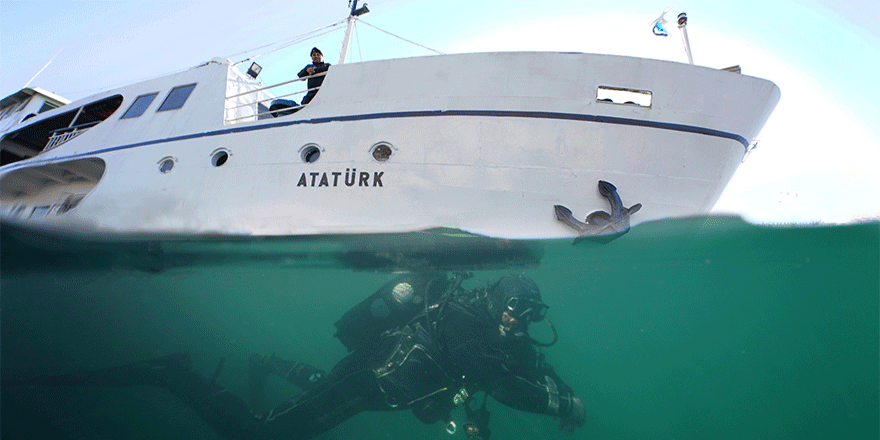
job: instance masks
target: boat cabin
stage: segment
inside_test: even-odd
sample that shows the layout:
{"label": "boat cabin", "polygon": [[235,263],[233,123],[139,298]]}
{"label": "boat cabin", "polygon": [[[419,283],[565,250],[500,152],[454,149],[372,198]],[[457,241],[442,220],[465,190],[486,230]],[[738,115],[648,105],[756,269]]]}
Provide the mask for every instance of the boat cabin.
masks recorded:
{"label": "boat cabin", "polygon": [[100,141],[94,143],[108,145],[122,145],[157,139],[163,139],[221,128],[225,125],[276,118],[296,112],[302,108],[294,98],[309,91],[299,84],[308,78],[299,78],[266,87],[253,74],[240,72],[229,60],[218,58],[185,71],[131,85],[72,103],[65,99],[39,89],[24,89],[3,99],[0,109],[0,166],[10,164],[48,152],[92,130],[101,123]]}
{"label": "boat cabin", "polygon": [[[2,201],[15,217],[29,217],[64,213],[74,208],[100,181],[106,169],[105,160],[93,156],[97,153],[125,149],[135,146],[186,138],[194,134],[220,130],[229,125],[273,119],[298,111],[302,108],[292,99],[307,92],[298,82],[308,79],[302,78],[266,87],[254,75],[243,73],[229,60],[219,58],[190,69],[106,92],[74,102],[39,89],[27,88],[3,99],[0,108],[0,158],[3,166],[14,164],[0,179]],[[270,106],[276,101],[285,103],[280,111],[271,111]],[[281,99],[270,91],[284,90]]]}
{"label": "boat cabin", "polygon": [[[66,105],[71,101],[47,91],[37,88],[25,88],[0,100],[0,133],[9,131],[9,129],[41,114]],[[15,157],[21,158],[33,156],[32,151],[22,151],[10,144],[9,148],[2,148],[2,165],[16,161]]]}

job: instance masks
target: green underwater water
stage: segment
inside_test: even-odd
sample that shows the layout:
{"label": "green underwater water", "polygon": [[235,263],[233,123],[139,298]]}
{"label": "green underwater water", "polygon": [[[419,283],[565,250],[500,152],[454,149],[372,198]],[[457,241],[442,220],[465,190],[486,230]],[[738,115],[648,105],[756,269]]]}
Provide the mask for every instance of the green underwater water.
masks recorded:
{"label": "green underwater water", "polygon": [[[449,231],[392,236],[254,240],[181,240],[91,243],[37,235],[5,226],[0,244],[0,374],[6,379],[107,367],[180,351],[191,351],[195,367],[209,375],[222,356],[227,362],[217,381],[242,397],[247,393],[247,356],[252,352],[278,355],[328,369],[347,353],[334,335],[333,323],[346,311],[393,277],[392,269],[437,267],[474,273],[464,286],[470,288],[509,272],[524,272],[537,282],[559,334],[559,343],[543,351],[558,373],[582,398],[588,413],[587,425],[570,438],[557,431],[553,418],[511,410],[490,399],[492,439],[878,439],[880,429],[880,223],[839,226],[771,228],[750,225],[737,218],[709,217],[647,223],[606,244],[565,240],[522,242],[478,239]],[[163,389],[144,387],[116,388],[54,388],[32,386],[0,389],[0,436],[5,439],[85,439],[220,438],[193,411]],[[465,438],[462,432],[449,436],[441,424],[423,425],[408,412],[360,413],[319,439]],[[297,388],[270,379],[267,398],[274,404],[295,395]],[[550,339],[550,331],[540,324],[532,327],[536,339]]]}

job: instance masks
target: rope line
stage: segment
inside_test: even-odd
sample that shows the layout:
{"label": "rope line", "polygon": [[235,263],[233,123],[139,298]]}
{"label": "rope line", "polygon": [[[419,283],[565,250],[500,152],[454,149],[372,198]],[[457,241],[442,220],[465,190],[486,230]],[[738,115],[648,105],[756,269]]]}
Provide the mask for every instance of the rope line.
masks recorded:
{"label": "rope line", "polygon": [[359,54],[359,58],[361,62],[363,62],[363,58],[361,48],[362,45],[359,36],[358,29],[355,21],[355,26],[354,24],[353,28],[355,35],[358,44],[357,45]]}
{"label": "rope line", "polygon": [[332,32],[332,28],[340,25],[346,22],[348,20],[343,20],[285,39],[231,55],[227,58],[231,58],[269,47],[284,43],[283,45],[271,50],[263,52],[233,64],[236,65],[246,62],[267,54],[307,40],[313,38]]}
{"label": "rope line", "polygon": [[373,25],[359,18],[358,21],[376,29],[382,32],[412,44],[418,46],[436,53],[442,55],[446,54],[445,53],[428,47],[412,41],[405,38],[384,30]]}

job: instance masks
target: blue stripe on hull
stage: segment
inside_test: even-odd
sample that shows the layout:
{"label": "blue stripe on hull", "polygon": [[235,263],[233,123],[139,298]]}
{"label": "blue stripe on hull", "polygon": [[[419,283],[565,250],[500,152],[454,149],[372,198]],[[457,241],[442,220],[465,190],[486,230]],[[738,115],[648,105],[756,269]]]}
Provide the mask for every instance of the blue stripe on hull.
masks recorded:
{"label": "blue stripe on hull", "polygon": [[157,144],[237,133],[241,133],[304,124],[319,124],[338,122],[404,118],[450,116],[481,117],[505,117],[581,121],[652,128],[713,136],[738,141],[747,149],[750,143],[742,135],[701,127],[670,123],[626,118],[585,114],[529,111],[479,110],[431,110],[429,111],[415,111],[389,112],[282,121],[250,126],[236,127],[142,142],[113,147],[67,156],[29,162],[25,165],[47,162],[52,162]]}

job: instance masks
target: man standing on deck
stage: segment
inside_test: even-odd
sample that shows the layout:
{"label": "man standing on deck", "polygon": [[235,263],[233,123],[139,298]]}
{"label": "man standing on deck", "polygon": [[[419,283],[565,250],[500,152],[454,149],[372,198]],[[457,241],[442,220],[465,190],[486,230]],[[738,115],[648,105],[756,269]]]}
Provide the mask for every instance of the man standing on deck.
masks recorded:
{"label": "man standing on deck", "polygon": [[307,85],[308,91],[302,100],[301,104],[306,105],[313,99],[323,82],[326,75],[313,76],[317,74],[328,71],[330,64],[323,62],[323,54],[317,47],[313,47],[310,54],[312,60],[312,64],[307,65],[298,73],[298,77],[302,78],[308,76]]}

